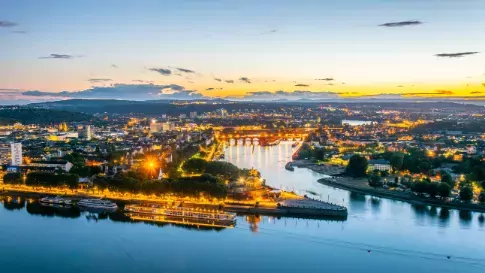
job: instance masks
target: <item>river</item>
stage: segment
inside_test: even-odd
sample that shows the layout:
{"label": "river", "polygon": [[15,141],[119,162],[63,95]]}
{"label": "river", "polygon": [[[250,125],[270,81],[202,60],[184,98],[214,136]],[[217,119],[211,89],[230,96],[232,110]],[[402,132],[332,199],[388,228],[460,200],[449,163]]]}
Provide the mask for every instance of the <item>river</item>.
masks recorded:
{"label": "river", "polygon": [[165,224],[158,225],[129,221],[120,214],[94,214],[75,210],[63,211],[44,208],[33,202],[19,198],[4,200],[0,210],[0,265],[5,272],[196,272],[366,272],[370,271],[381,272],[483,272],[485,268],[485,225],[479,218],[480,214],[411,205],[406,203],[354,194],[319,184],[316,180],[323,176],[304,169],[297,169],[293,172],[285,171],[284,166],[294,151],[290,143],[283,143],[278,146],[267,147],[235,146],[226,148],[225,159],[241,167],[259,169],[269,185],[310,195],[307,190],[317,193],[316,197],[347,206],[350,212],[346,221],[240,216],[236,227],[231,229],[201,229]]}

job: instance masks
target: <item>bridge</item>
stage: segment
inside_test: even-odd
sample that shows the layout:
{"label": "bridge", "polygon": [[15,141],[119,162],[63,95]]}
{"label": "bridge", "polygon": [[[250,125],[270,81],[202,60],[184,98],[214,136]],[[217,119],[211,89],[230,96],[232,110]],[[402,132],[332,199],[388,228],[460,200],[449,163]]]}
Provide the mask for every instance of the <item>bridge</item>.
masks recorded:
{"label": "bridge", "polygon": [[310,133],[314,132],[319,128],[300,128],[278,129],[245,129],[243,130],[235,128],[224,128],[223,130],[214,132],[215,137],[219,140],[225,140],[227,141],[232,139],[237,140],[243,140],[243,141],[248,139],[252,141],[255,140],[270,140],[275,139],[286,140],[303,139],[309,135]]}

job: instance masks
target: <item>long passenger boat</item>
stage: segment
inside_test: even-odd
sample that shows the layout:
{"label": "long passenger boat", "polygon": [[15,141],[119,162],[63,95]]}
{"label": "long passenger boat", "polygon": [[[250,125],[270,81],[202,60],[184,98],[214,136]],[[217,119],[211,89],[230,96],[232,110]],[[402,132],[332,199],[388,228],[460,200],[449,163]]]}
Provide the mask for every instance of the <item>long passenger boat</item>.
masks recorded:
{"label": "long passenger boat", "polygon": [[113,202],[108,200],[94,199],[81,199],[77,204],[80,208],[89,209],[95,209],[109,211],[116,211],[118,208],[117,204]]}
{"label": "long passenger boat", "polygon": [[151,214],[145,213],[126,213],[132,220],[154,222],[169,223],[179,225],[198,226],[218,228],[232,228],[235,226],[235,222],[219,221],[215,221],[203,219],[193,218],[187,218],[171,216]]}
{"label": "long passenger boat", "polygon": [[39,200],[41,204],[51,206],[71,206],[72,204],[72,200],[60,197],[61,196],[58,196],[54,197],[44,197]]}
{"label": "long passenger boat", "polygon": [[217,222],[232,223],[236,223],[236,214],[222,211],[218,210],[214,210],[198,208],[171,207],[166,207],[156,204],[134,204],[125,206],[125,211],[135,213],[144,214],[163,215],[169,217],[176,217],[188,219],[192,219],[207,220]]}

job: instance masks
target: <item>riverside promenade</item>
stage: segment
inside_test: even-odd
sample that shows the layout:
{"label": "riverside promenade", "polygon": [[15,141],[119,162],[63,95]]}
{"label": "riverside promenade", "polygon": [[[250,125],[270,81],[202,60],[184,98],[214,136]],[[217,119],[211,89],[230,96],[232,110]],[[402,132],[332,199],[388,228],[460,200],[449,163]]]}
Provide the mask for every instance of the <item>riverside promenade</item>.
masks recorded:
{"label": "riverside promenade", "polygon": [[400,201],[418,205],[425,205],[436,206],[444,208],[474,211],[481,212],[485,212],[485,205],[455,201],[446,201],[436,198],[429,198],[417,195],[410,192],[406,192],[382,188],[374,188],[369,186],[366,179],[354,179],[347,177],[340,177],[336,178],[323,178],[318,180],[319,183],[333,187],[358,193]]}

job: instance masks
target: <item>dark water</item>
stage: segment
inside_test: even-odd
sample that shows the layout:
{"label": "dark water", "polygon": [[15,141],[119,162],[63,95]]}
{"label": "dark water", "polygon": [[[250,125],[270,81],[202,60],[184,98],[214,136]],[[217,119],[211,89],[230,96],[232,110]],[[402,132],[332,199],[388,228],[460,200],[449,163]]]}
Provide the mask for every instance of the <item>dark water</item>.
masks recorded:
{"label": "dark water", "polygon": [[483,272],[485,268],[485,233],[484,222],[479,220],[480,214],[442,210],[438,208],[412,206],[406,203],[381,199],[375,199],[320,185],[315,181],[321,176],[304,169],[296,169],[293,173],[284,170],[284,165],[291,155],[293,149],[289,143],[270,148],[230,147],[226,152],[226,159],[242,167],[257,167],[270,185],[292,189],[305,193],[305,188],[318,193],[320,198],[349,206],[349,218],[345,221],[315,220],[263,217],[239,217],[236,229],[203,229],[165,224],[154,224],[131,222],[120,213],[100,214],[61,209],[44,208],[35,202],[22,199],[4,199],[0,209],[0,272],[311,272],[471,272]]}

